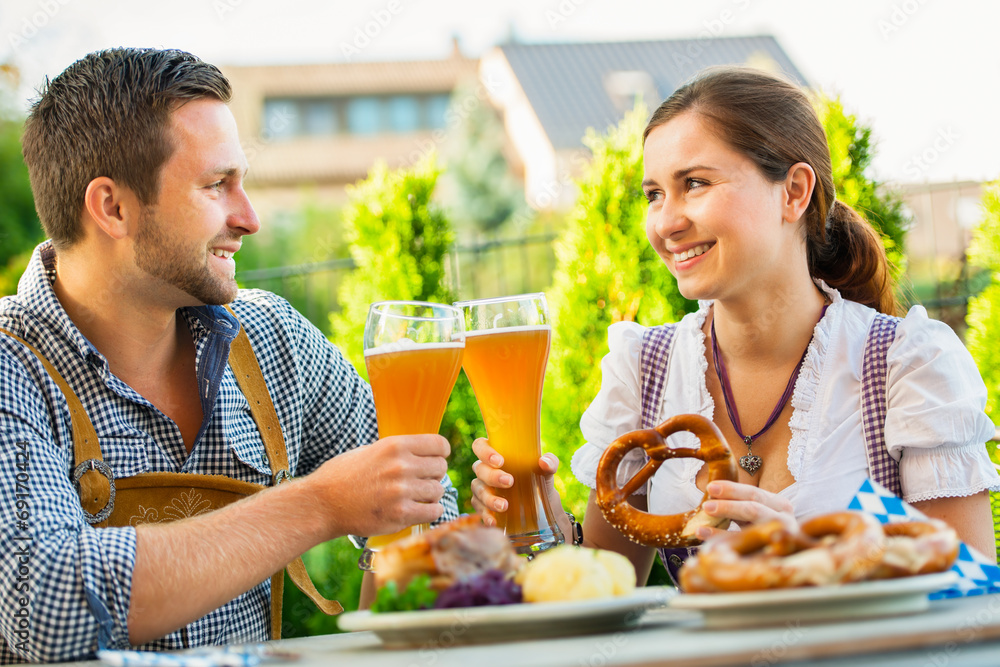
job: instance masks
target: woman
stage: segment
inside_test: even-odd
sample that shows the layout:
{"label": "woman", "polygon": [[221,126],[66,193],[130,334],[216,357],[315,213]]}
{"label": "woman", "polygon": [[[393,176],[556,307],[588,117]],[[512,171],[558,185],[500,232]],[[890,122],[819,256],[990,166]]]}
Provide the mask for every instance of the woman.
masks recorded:
{"label": "woman", "polygon": [[[869,473],[861,398],[869,332],[878,312],[896,315],[890,270],[878,235],[856,212],[835,198],[830,155],[823,128],[803,91],[780,78],[747,68],[710,69],[675,92],[653,115],[644,133],[644,192],[649,202],[646,234],[687,298],[701,300],[701,308],[678,323],[671,344],[669,365],[662,361],[663,389],[646,422],[656,424],[675,414],[699,413],[715,421],[741,464],[738,483],[713,482],[704,510],[742,525],[780,518],[791,520],[844,509]],[[916,305],[903,319],[880,318],[896,327],[886,352],[884,448],[898,463],[903,498],[928,515],[947,521],[965,542],[986,554],[995,554],[988,490],[1000,490],[1000,480],[982,445],[995,431],[984,411],[986,390],[971,357],[951,330]],[[621,322],[609,328],[610,351],[602,364],[602,388],[580,423],[587,443],[574,454],[571,468],[578,479],[593,489],[599,455],[614,438],[643,426],[642,346],[645,327]],[[694,458],[666,461],[648,485],[648,510],[659,515],[689,510],[702,498],[707,470]],[[585,544],[627,554],[643,584],[652,565],[653,550],[630,542],[604,520],[591,491],[584,527]],[[475,443],[474,507],[486,513],[505,511],[506,503],[493,489],[510,485],[499,455],[482,439]],[[559,462],[549,453],[539,462],[545,472],[554,474]],[[697,446],[686,433],[671,437],[672,446]],[[622,463],[630,475],[642,464],[639,456]],[[646,510],[647,495],[636,494],[632,504]],[[698,537],[708,538],[717,529],[701,528]]]}

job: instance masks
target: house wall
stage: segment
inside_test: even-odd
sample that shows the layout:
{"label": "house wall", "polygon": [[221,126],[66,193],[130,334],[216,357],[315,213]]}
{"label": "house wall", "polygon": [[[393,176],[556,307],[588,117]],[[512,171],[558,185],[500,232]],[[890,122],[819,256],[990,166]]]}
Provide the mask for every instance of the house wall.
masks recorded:
{"label": "house wall", "polygon": [[905,204],[913,216],[913,221],[905,239],[907,256],[913,261],[936,259],[961,261],[971,239],[973,229],[981,217],[980,204],[983,194],[983,183],[964,181],[962,182],[911,184],[899,186],[898,190]]}

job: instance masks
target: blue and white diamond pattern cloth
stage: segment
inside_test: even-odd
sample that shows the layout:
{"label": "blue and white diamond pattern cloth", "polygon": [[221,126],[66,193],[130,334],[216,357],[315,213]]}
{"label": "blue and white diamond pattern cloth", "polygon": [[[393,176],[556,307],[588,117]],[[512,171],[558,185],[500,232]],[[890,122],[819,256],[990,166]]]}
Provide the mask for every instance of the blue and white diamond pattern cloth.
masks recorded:
{"label": "blue and white diamond pattern cloth", "polygon": [[[1000,568],[978,552],[961,543],[957,561],[951,569],[958,574],[960,578],[957,584],[952,587],[933,593],[929,597],[933,599],[1000,593]],[[861,486],[849,505],[847,509],[863,511],[872,515],[882,523],[886,523],[919,519],[925,519],[926,516],[878,484],[867,479]]]}

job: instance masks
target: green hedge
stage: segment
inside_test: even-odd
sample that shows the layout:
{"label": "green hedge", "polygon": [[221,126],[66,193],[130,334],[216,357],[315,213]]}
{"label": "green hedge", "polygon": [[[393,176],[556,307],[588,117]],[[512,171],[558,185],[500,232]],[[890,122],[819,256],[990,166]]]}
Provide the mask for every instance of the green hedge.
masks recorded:
{"label": "green hedge", "polygon": [[[986,410],[995,423],[1000,415],[1000,352],[996,343],[1000,336],[1000,180],[985,186],[982,204],[982,218],[974,230],[972,240],[967,253],[969,263],[990,272],[990,283],[979,295],[971,298],[968,302],[966,344],[975,361],[989,393]],[[1000,527],[1000,495],[993,493],[991,497],[995,531]],[[987,447],[993,463],[1000,463],[995,443],[988,443]]]}
{"label": "green hedge", "polygon": [[640,105],[602,135],[590,130],[583,141],[594,155],[576,184],[580,193],[569,217],[568,228],[556,244],[557,266],[548,299],[553,322],[553,339],[544,393],[542,429],[545,449],[558,455],[562,463],[556,484],[567,508],[582,517],[590,491],[576,481],[569,469],[570,456],[583,442],[579,426],[581,415],[597,393],[601,383],[600,361],[608,353],[607,330],[613,322],[634,321],[649,325],[675,321],[697,306],[679,295],[675,281],[645,237],[646,203],[640,186],[643,178],[642,135],[648,111]]}

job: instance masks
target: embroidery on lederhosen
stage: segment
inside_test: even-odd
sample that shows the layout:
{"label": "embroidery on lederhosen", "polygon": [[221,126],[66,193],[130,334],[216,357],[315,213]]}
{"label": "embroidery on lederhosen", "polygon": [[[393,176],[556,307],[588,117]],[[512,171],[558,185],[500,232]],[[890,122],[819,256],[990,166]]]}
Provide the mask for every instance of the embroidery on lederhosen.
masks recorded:
{"label": "embroidery on lederhosen", "polygon": [[[642,386],[642,410],[641,421],[643,429],[650,429],[656,426],[669,363],[670,349],[677,327],[676,322],[646,329],[643,334],[640,355],[640,370]],[[672,548],[659,548],[658,552],[662,562],[675,586],[678,586],[678,572],[685,559],[697,551],[696,547]]]}
{"label": "embroidery on lederhosen", "polygon": [[896,495],[902,497],[898,462],[891,456],[886,448],[884,430],[887,407],[886,389],[887,371],[887,352],[893,341],[899,319],[879,313],[875,317],[868,334],[862,365],[861,410],[870,478]]}

